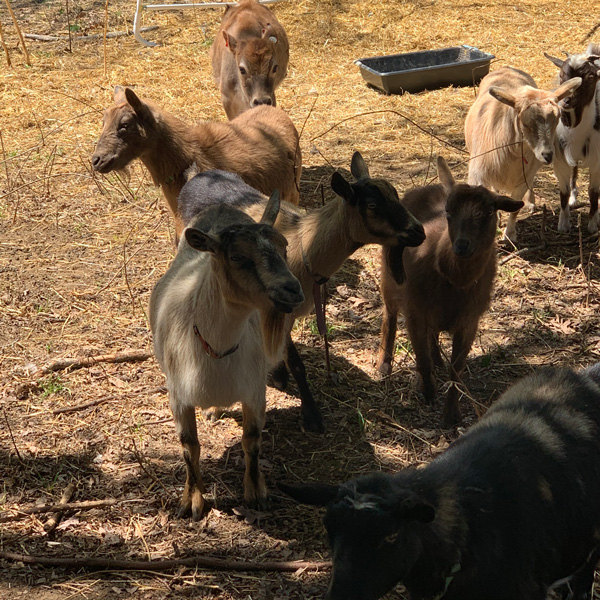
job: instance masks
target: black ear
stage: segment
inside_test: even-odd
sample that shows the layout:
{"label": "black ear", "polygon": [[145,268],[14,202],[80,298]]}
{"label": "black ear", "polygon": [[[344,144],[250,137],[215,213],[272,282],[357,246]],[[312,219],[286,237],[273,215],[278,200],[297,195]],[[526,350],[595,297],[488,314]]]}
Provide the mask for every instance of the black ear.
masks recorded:
{"label": "black ear", "polygon": [[405,247],[404,245],[400,244],[401,245],[388,247],[386,248],[387,256],[387,261],[395,282],[399,285],[403,284],[406,278],[405,271],[403,265],[403,254]]}
{"label": "black ear", "polygon": [[515,212],[519,210],[524,207],[524,202],[520,200],[515,200],[509,197],[500,195],[496,195],[494,202],[495,210],[501,210],[507,212]]}
{"label": "black ear", "polygon": [[351,172],[355,179],[368,178],[370,177],[369,170],[360,152],[356,151],[353,155],[351,161]]}
{"label": "black ear", "polygon": [[326,506],[336,498],[340,486],[328,484],[286,484],[278,481],[277,486],[280,490],[300,503],[313,506]]}
{"label": "black ear", "polygon": [[199,251],[210,252],[216,252],[219,248],[219,240],[216,236],[212,236],[200,230],[189,227],[185,229],[184,233],[186,240],[191,247]]}
{"label": "black ear", "polygon": [[414,495],[401,502],[396,512],[399,517],[406,519],[414,520],[423,523],[428,523],[434,520],[435,516],[435,510],[433,506]]}
{"label": "black ear", "polygon": [[564,61],[558,58],[552,56],[544,52],[544,56],[560,69],[564,65]]}
{"label": "black ear", "polygon": [[350,183],[346,181],[340,173],[336,171],[332,175],[331,182],[331,186],[333,190],[337,195],[341,197],[347,202],[351,205],[356,205],[356,200],[354,191]]}
{"label": "black ear", "polygon": [[152,114],[147,104],[140,100],[133,90],[129,88],[125,88],[125,96],[127,101],[133,109],[140,119],[148,121],[153,121],[154,119]]}

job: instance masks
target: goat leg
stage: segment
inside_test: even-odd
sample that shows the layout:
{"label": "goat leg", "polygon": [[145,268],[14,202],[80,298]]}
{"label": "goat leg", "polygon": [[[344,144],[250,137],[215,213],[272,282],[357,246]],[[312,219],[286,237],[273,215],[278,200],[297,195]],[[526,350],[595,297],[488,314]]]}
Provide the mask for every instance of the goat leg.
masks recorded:
{"label": "goat leg", "polygon": [[[589,192],[590,210],[589,214],[588,231],[593,234],[599,230],[600,224],[600,215],[598,211],[598,204],[600,189],[600,185],[593,185],[590,182]],[[589,179],[593,179],[591,175]],[[598,184],[600,184],[599,180]]]}
{"label": "goat leg", "polygon": [[416,368],[421,380],[421,389],[425,402],[431,404],[435,398],[436,392],[436,386],[432,371],[432,359],[431,344],[432,334],[425,325],[418,318],[417,314],[406,315],[406,323],[408,335],[414,350],[416,361]]}
{"label": "goat leg", "polygon": [[245,457],[244,496],[246,502],[250,508],[261,510],[267,509],[267,490],[264,478],[259,466],[260,448],[265,419],[266,399],[263,397],[259,407],[242,404],[243,425],[242,446]]}
{"label": "goat leg", "polygon": [[376,367],[380,374],[385,377],[390,375],[392,370],[392,363],[394,355],[394,347],[397,328],[397,311],[384,303],[381,333],[381,338],[380,345]]}
{"label": "goat leg", "polygon": [[284,361],[282,361],[271,371],[270,376],[272,386],[278,390],[283,391],[286,389],[289,382],[289,372]]}
{"label": "goat leg", "polygon": [[173,411],[177,430],[183,449],[183,455],[187,473],[186,482],[178,514],[179,517],[184,517],[191,512],[193,520],[201,520],[204,510],[204,499],[202,494],[205,490],[200,470],[200,447],[197,434],[197,427],[194,407],[186,407],[181,410]]}
{"label": "goat leg", "polygon": [[287,336],[287,356],[286,361],[289,369],[297,383],[301,400],[301,412],[304,428],[308,431],[319,433],[324,432],[324,428],[323,419],[319,408],[310,389],[306,376],[306,369],[290,335]]}

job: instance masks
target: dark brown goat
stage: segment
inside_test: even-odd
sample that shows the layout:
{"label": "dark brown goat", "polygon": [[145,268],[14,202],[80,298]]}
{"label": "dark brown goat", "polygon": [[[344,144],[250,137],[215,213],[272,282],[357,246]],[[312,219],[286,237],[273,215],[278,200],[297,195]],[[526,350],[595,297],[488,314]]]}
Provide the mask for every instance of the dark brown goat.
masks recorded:
{"label": "dark brown goat", "polygon": [[[416,358],[417,370],[421,378],[423,395],[427,402],[433,402],[436,391],[432,370],[433,365],[443,365],[439,345],[439,332],[446,331],[452,335],[452,352],[450,374],[452,385],[448,391],[444,413],[444,423],[451,424],[459,422],[461,417],[458,402],[458,383],[477,331],[479,319],[490,303],[497,262],[495,241],[497,210],[512,212],[522,208],[523,202],[495,194],[484,187],[456,184],[443,158],[438,157],[438,174],[441,184],[415,189],[405,195],[401,202],[425,227],[426,241],[419,247],[405,249],[401,256],[395,248],[383,248],[381,289],[384,303],[381,343],[377,366],[382,374],[387,375],[391,372],[398,311],[404,314],[407,330]],[[398,276],[403,266],[405,271],[405,282]]]}
{"label": "dark brown goat", "polygon": [[[248,184],[267,195],[279,190],[282,199],[295,204],[299,203],[299,184],[302,164],[297,130],[288,116],[282,110],[269,106],[262,106],[244,113],[229,123],[205,122],[190,126],[152,103],[143,101],[130,89],[117,86],[115,90],[115,104],[105,111],[103,129],[92,158],[93,170],[104,173],[123,168],[138,157],[150,172],[155,184],[160,185],[173,216],[177,214],[177,198],[186,180],[184,172],[195,163],[199,171],[219,169],[236,173]],[[176,221],[177,234],[181,234],[183,228],[180,222]]]}

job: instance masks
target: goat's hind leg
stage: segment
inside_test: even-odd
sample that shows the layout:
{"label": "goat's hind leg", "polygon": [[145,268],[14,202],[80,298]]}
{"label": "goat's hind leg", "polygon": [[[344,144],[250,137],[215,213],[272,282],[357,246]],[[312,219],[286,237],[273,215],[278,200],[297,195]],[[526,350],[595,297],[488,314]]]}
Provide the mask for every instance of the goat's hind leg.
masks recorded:
{"label": "goat's hind leg", "polygon": [[600,191],[600,167],[597,168],[598,173],[590,174],[589,195],[590,207],[588,227],[588,231],[593,234],[599,231],[600,225],[600,214],[598,211],[598,203]]}
{"label": "goat's hind leg", "polygon": [[264,478],[259,465],[260,449],[262,438],[262,432],[265,420],[266,399],[263,397],[259,407],[242,404],[243,425],[242,446],[245,458],[244,493],[244,498],[249,507],[260,510],[267,509],[267,490]]}
{"label": "goat's hind leg", "polygon": [[204,499],[202,495],[205,490],[200,471],[200,447],[197,434],[197,427],[194,407],[186,407],[182,409],[173,411],[176,427],[183,449],[183,455],[187,473],[186,482],[178,514],[179,517],[184,517],[191,512],[193,520],[198,520],[202,518],[204,510]]}

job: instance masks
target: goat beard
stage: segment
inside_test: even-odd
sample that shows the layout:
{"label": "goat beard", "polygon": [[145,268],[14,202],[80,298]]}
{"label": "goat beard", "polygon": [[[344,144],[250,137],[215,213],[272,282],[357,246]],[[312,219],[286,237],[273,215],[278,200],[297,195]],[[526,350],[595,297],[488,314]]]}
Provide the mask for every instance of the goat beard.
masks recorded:
{"label": "goat beard", "polygon": [[282,361],[287,329],[286,328],[286,315],[274,309],[263,310],[261,316],[261,330],[263,342],[263,348],[267,357],[268,361],[272,366]]}

